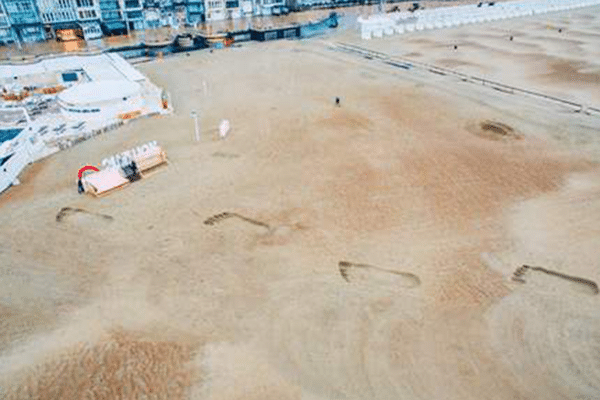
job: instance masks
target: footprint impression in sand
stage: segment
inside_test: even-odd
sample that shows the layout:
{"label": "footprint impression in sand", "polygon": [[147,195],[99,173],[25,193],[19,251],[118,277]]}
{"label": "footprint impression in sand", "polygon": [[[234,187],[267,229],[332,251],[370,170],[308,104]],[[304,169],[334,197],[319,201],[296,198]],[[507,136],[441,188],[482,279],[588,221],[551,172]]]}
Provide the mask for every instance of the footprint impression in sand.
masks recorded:
{"label": "footprint impression in sand", "polygon": [[233,218],[249,223],[253,225],[258,226],[265,228],[270,231],[272,229],[271,226],[263,222],[248,218],[236,213],[228,212],[224,212],[212,216],[205,220],[203,224],[212,226],[225,220]]}
{"label": "footprint impression in sand", "polygon": [[341,276],[349,283],[359,283],[381,287],[392,288],[415,288],[421,284],[419,277],[413,273],[391,270],[366,264],[356,263],[345,261],[340,261],[338,265]]}
{"label": "footprint impression in sand", "polygon": [[71,218],[76,215],[82,215],[90,218],[96,220],[112,221],[114,219],[112,216],[104,214],[91,212],[81,208],[63,207],[56,215],[56,222],[63,222],[66,220]]}
{"label": "footprint impression in sand", "polygon": [[528,281],[533,281],[537,283],[557,284],[559,279],[567,283],[573,290],[591,295],[595,295],[599,294],[599,289],[597,283],[591,280],[586,279],[569,275],[539,267],[524,265],[516,269],[512,276],[512,280],[517,282],[524,283]]}

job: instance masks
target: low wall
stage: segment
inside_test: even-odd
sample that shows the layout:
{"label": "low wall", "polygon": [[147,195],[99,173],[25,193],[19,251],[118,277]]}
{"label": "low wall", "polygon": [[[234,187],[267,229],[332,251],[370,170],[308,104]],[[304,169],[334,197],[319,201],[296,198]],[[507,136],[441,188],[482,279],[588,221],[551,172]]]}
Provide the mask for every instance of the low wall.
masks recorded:
{"label": "low wall", "polygon": [[16,150],[14,154],[5,164],[0,167],[0,193],[2,193],[16,182],[19,175],[31,161],[31,150],[29,142],[25,140],[14,150]]}

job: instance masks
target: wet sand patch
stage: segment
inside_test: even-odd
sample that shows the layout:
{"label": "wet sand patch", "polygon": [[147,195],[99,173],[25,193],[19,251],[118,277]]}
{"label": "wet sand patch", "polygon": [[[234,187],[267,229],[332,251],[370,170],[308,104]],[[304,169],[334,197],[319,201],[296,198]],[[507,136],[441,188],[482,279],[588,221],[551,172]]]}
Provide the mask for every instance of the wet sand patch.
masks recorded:
{"label": "wet sand patch", "polygon": [[573,85],[600,85],[600,67],[593,67],[589,64],[585,63],[566,60],[559,60],[553,61],[548,61],[548,66],[551,72],[539,76],[541,78],[549,82]]}

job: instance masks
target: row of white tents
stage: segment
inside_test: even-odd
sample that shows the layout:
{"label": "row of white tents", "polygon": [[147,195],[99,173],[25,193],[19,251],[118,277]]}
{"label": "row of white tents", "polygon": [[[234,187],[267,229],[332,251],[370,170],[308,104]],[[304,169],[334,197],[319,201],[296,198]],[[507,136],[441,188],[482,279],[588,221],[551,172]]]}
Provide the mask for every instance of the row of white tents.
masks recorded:
{"label": "row of white tents", "polygon": [[519,17],[573,9],[600,4],[600,0],[534,0],[532,1],[521,1],[494,3],[494,2],[421,10],[413,12],[401,12],[372,15],[367,18],[359,17],[358,21],[361,27],[361,39],[369,39],[386,35],[402,34],[406,32],[454,27],[462,25],[487,22]]}

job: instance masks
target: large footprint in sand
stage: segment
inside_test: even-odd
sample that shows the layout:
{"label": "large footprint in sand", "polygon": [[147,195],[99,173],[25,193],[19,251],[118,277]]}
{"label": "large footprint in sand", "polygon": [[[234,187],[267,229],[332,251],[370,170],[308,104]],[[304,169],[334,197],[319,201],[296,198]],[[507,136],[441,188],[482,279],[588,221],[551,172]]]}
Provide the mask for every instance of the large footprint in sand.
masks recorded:
{"label": "large footprint in sand", "polygon": [[513,275],[512,280],[517,282],[526,283],[526,279],[531,282],[532,280],[537,286],[541,286],[548,282],[547,286],[557,286],[562,283],[567,285],[572,290],[575,292],[583,293],[591,295],[599,295],[599,289],[597,283],[591,280],[566,274],[540,267],[524,265],[516,270]]}
{"label": "large footprint in sand", "polygon": [[55,218],[57,222],[63,222],[68,219],[74,218],[76,216],[83,216],[84,218],[88,218],[96,220],[108,221],[112,221],[113,217],[109,215],[98,213],[88,211],[84,209],[71,207],[63,207],[57,214]]}
{"label": "large footprint in sand", "polygon": [[[600,220],[600,180],[597,173],[573,175],[561,190],[522,203],[515,207],[508,216],[512,247],[498,259],[487,254],[484,258],[490,266],[508,276],[512,275],[519,283],[511,294],[503,298],[487,311],[488,333],[495,352],[494,358],[499,359],[514,376],[512,380],[522,398],[535,399],[600,399],[600,298],[597,294],[598,265],[597,244],[600,237],[597,227]],[[545,266],[514,268],[516,262]],[[568,274],[560,272],[563,268]]]}
{"label": "large footprint in sand", "polygon": [[228,219],[235,219],[257,226],[262,227],[268,230],[271,230],[271,227],[267,224],[241,215],[233,212],[224,212],[211,216],[202,222],[206,225],[212,226],[221,222]]}
{"label": "large footprint in sand", "polygon": [[358,263],[354,263],[346,261],[340,261],[338,264],[341,276],[349,283],[356,283],[381,287],[395,288],[399,289],[404,288],[413,288],[419,286],[421,282],[418,276],[411,273],[399,271],[391,270],[371,265]]}

